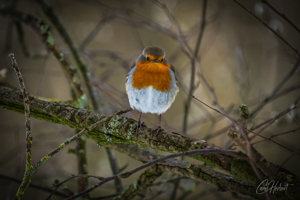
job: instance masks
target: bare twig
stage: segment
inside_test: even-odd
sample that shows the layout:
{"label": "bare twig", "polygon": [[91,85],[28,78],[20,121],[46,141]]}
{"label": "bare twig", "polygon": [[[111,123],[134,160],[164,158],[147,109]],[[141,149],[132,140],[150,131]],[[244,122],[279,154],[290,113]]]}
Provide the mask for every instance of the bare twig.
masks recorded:
{"label": "bare twig", "polygon": [[274,170],[269,172],[268,176],[266,177],[270,177],[274,174],[282,167],[291,159],[297,154],[300,155],[298,153],[300,149],[297,149],[297,150],[292,153],[294,154],[292,154],[284,161]]}
{"label": "bare twig", "polygon": [[32,168],[31,150],[32,140],[31,128],[30,111],[30,104],[27,91],[26,90],[24,80],[21,73],[13,53],[12,52],[9,56],[12,62],[12,67],[14,70],[18,80],[20,88],[22,92],[23,100],[24,104],[25,118],[26,138],[26,160],[25,171],[24,175],[23,180],[19,188],[15,197],[15,199],[21,199],[25,191],[29,185],[31,181],[31,176],[30,172]]}
{"label": "bare twig", "polygon": [[[187,99],[184,106],[184,115],[183,128],[182,130],[184,134],[187,134],[188,120],[189,113],[191,105],[192,100],[192,96],[196,88],[195,84],[196,66],[196,61],[198,61],[199,63],[198,55],[206,24],[206,16],[207,4],[207,0],[203,0],[202,11],[202,16],[200,24],[200,28],[194,52],[193,56],[191,59],[191,64],[190,83],[189,90]],[[175,200],[176,198],[177,190],[180,184],[180,180],[177,180],[179,181],[175,182],[173,191],[170,200]],[[187,42],[184,43],[188,46]],[[179,27],[179,31],[181,31],[180,27]],[[177,23],[178,26],[180,25]],[[174,16],[173,17],[175,20]],[[181,33],[183,32],[178,32]]]}
{"label": "bare twig", "polygon": [[257,114],[259,110],[261,110],[268,102],[274,98],[277,93],[282,87],[293,75],[297,70],[299,66],[300,61],[300,57],[293,66],[291,70],[288,73],[280,82],[268,96],[262,101],[260,105],[255,108],[253,112],[250,114],[250,118],[251,118]]}
{"label": "bare twig", "polygon": [[88,88],[88,93],[91,99],[93,108],[95,108],[96,111],[98,107],[97,103],[98,99],[98,95],[96,91],[94,91],[90,84],[92,79],[91,80],[91,75],[88,70],[85,63],[83,61],[79,54],[78,55],[77,49],[75,45],[65,27],[59,17],[57,16],[49,2],[45,0],[37,0],[37,1],[41,6],[44,12],[54,25],[63,38],[70,49],[73,56],[81,73],[86,84],[87,90]]}
{"label": "bare twig", "polygon": [[188,94],[188,98],[185,104],[183,127],[183,132],[186,133],[187,133],[187,129],[189,112],[191,104],[192,96],[193,93],[195,89],[195,85],[196,65],[196,60],[198,60],[198,55],[200,47],[204,32],[206,23],[206,16],[207,4],[207,0],[205,0],[203,1],[202,10],[202,20],[200,24],[200,26],[199,35],[198,35],[196,44],[194,52],[193,57],[191,60],[191,70],[190,77],[191,75],[190,82],[189,90]]}
{"label": "bare twig", "polygon": [[[280,146],[285,149],[289,150],[289,151],[293,152],[295,151],[291,149],[275,141],[271,139],[269,139],[261,135],[258,134],[260,133],[256,133],[250,130],[248,131],[254,134],[254,136],[258,136],[264,138],[265,140],[269,140],[278,145],[279,146]],[[299,155],[300,155],[300,153],[296,153]]]}
{"label": "bare twig", "polygon": [[[118,174],[119,171],[117,163],[115,158],[116,158],[114,151],[115,150],[106,147],[105,149],[108,156],[108,157],[112,171],[113,175]],[[116,193],[120,194],[123,190],[123,188],[121,180],[122,179],[116,178],[114,183],[115,185]]]}
{"label": "bare twig", "polygon": [[300,56],[299,51],[295,48],[286,40],[279,34],[274,30],[267,24],[254,14],[253,12],[246,8],[246,7],[236,0],[232,0],[245,10],[249,13],[260,22],[267,28],[272,32],[282,41],[294,51],[297,55],[298,56]]}
{"label": "bare twig", "polygon": [[270,101],[271,101],[280,97],[293,91],[296,90],[300,89],[300,85],[294,85],[296,86],[292,86],[288,88],[287,88],[284,90],[283,90],[277,94],[272,97]]}
{"label": "bare twig", "polygon": [[264,125],[261,129],[250,138],[250,140],[254,139],[255,137],[261,133],[268,127],[274,123],[275,121],[288,113],[293,110],[298,108],[299,106],[298,104],[300,100],[300,96],[296,99],[295,103],[285,110],[280,113],[275,117],[271,118],[271,119],[266,121],[255,127],[256,128],[252,130],[254,130],[262,126],[263,125]]}
{"label": "bare twig", "polygon": [[99,121],[93,124],[87,128],[85,128],[75,135],[70,138],[69,138],[64,142],[60,145],[54,150],[47,155],[42,158],[33,168],[32,170],[34,171],[38,168],[40,167],[50,158],[63,149],[72,142],[74,141],[86,133],[90,131],[96,127],[101,125],[103,123],[112,118],[113,116],[122,114],[127,112],[131,110],[131,109],[127,110],[123,110],[119,111],[114,114]]}
{"label": "bare twig", "polygon": [[[257,168],[254,161],[253,154],[255,151],[250,142],[247,133],[247,129],[240,123],[227,114],[219,111],[216,109],[211,107],[193,96],[193,98],[210,108],[215,111],[221,114],[227,118],[237,127],[238,127],[241,132],[241,134],[243,137],[245,144],[244,150],[245,150],[249,158],[250,164],[252,168],[257,176],[262,182],[263,178],[260,172]],[[269,199],[269,195],[267,192],[266,195],[267,199]]]}
{"label": "bare twig", "polygon": [[45,58],[49,55],[45,52],[46,53],[41,53],[29,52],[29,50],[28,50],[24,39],[25,35],[24,30],[20,21],[15,21],[14,23],[17,31],[19,43],[20,43],[22,50],[24,55],[31,58]]}
{"label": "bare twig", "polygon": [[95,37],[107,22],[115,18],[114,14],[115,13],[111,12],[110,13],[104,16],[103,19],[100,20],[94,28],[88,35],[81,43],[79,46],[79,49],[83,50]]}
{"label": "bare twig", "polygon": [[[39,190],[49,193],[51,193],[54,191],[48,187],[44,186],[42,186],[39,184],[30,183],[29,186],[29,187]],[[18,183],[22,183],[22,180],[11,176],[9,176],[5,174],[0,174],[0,178],[3,179],[4,179],[14,182]],[[66,197],[64,198],[68,197],[68,195],[62,192],[59,191],[54,194],[55,195],[61,197]]]}
{"label": "bare twig", "polygon": [[277,134],[273,134],[269,137],[263,140],[255,142],[252,143],[252,145],[267,141],[270,141],[275,142],[271,139],[282,135],[284,135],[290,133],[292,133],[297,132],[300,128],[299,126],[299,128],[292,130]]}
{"label": "bare twig", "polygon": [[[52,22],[58,31],[64,39],[70,50],[84,79],[88,92],[90,98],[92,103],[92,106],[95,111],[99,111],[99,107],[97,102],[100,102],[100,97],[98,93],[94,87],[92,87],[92,79],[91,74],[88,69],[86,65],[80,56],[75,45],[70,36],[67,30],[60,19],[55,12],[50,4],[47,0],[37,0],[37,1],[41,6],[44,12]],[[111,152],[111,150],[107,150],[107,151],[110,162],[110,163],[113,173],[119,173],[115,170],[118,169],[116,159],[113,155],[112,153],[108,153],[109,152]],[[122,190],[122,186],[120,181],[115,181],[118,186],[117,190],[120,191],[121,188]],[[113,167],[116,166],[115,168]]]}
{"label": "bare twig", "polygon": [[[203,149],[199,150],[195,150],[178,153],[169,155],[163,157],[147,163],[141,166],[127,172],[122,173],[109,177],[105,178],[101,181],[85,191],[75,195],[69,198],[66,199],[68,200],[75,199],[92,191],[107,182],[113,180],[117,178],[127,178],[133,174],[141,170],[149,167],[153,165],[168,159],[182,156],[186,155],[190,155],[207,154],[218,153],[228,155],[232,155],[234,154],[236,156],[238,152],[230,150],[212,149]],[[248,160],[246,157],[242,156],[238,156],[239,158],[244,160]]]}
{"label": "bare twig", "polygon": [[6,36],[5,41],[6,41],[3,51],[4,54],[8,53],[11,49],[11,45],[13,28],[14,26],[13,27],[13,23],[12,21],[10,22],[9,23],[7,27]]}
{"label": "bare twig", "polygon": [[117,197],[113,199],[115,200],[123,200],[132,199],[140,192],[153,184],[153,182],[163,174],[165,170],[161,167],[157,165],[152,165],[154,166],[149,167],[145,172],[140,175],[137,181],[136,181],[132,184],[124,191]]}
{"label": "bare twig", "polygon": [[80,80],[77,71],[77,69],[72,66],[67,60],[65,56],[62,52],[56,45],[51,33],[50,28],[47,24],[40,19],[37,18],[29,14],[25,14],[17,11],[12,11],[5,7],[4,8],[0,8],[1,12],[2,15],[6,16],[10,16],[18,21],[20,21],[31,27],[41,38],[44,44],[45,44],[49,51],[51,51],[60,63],[63,69],[67,75],[72,84],[73,87],[77,98],[79,102],[78,103],[83,106],[81,107],[86,107],[87,105],[87,101],[86,96],[85,96],[81,87]]}
{"label": "bare twig", "polygon": [[62,186],[65,183],[71,180],[76,178],[80,178],[84,177],[87,178],[91,178],[89,177],[94,178],[100,180],[101,180],[104,178],[97,176],[85,174],[80,174],[78,175],[71,175],[71,177],[63,181],[58,183],[59,184],[56,184],[53,186],[54,188],[51,193],[46,199],[46,200],[50,200],[53,194],[54,196],[57,192],[57,191],[61,185]]}
{"label": "bare twig", "polygon": [[281,13],[276,9],[268,2],[266,0],[262,0],[262,3],[266,4],[269,8],[279,15],[289,23],[294,29],[298,31],[298,33],[300,33],[300,29],[292,22],[290,22],[292,21],[288,19],[284,13]]}
{"label": "bare twig", "polygon": [[[81,174],[88,174],[87,156],[86,145],[86,139],[83,137],[78,137],[76,142],[77,142],[76,148],[75,149],[75,153],[77,157],[77,165],[78,173]],[[86,177],[80,177],[78,180],[78,192],[84,191],[88,186],[88,178]],[[88,198],[88,196],[84,196],[84,198]],[[79,132],[79,130],[76,130],[76,132]]]}
{"label": "bare twig", "polygon": [[[179,134],[175,132],[172,133],[163,131],[159,134],[157,138],[152,138],[153,130],[143,125],[141,132],[141,137],[137,140],[131,135],[132,127],[136,127],[136,121],[126,117],[119,116],[117,117],[113,117],[110,121],[106,121],[102,126],[96,128],[89,132],[89,136],[95,141],[101,145],[107,145],[113,142],[132,144],[140,146],[154,148],[163,151],[174,153],[180,151],[184,151],[196,149],[211,148],[212,144],[207,143],[204,141],[197,141],[188,137]],[[104,119],[105,117],[93,112],[82,109],[80,109],[64,103],[57,103],[39,99],[33,96],[30,96],[32,109],[32,116],[45,121],[49,121],[53,123],[63,124],[73,128],[82,129],[93,124],[95,122]],[[256,184],[258,180],[248,162],[241,160],[237,162],[236,157],[228,156],[230,155],[225,156],[221,154],[216,154],[212,155],[198,155],[190,156],[197,160],[203,161],[209,165],[225,171],[233,175],[238,179],[245,180],[252,184]],[[23,99],[20,99],[20,92],[11,90],[11,89],[0,86],[0,107],[5,109],[14,110],[15,112],[24,113],[22,109],[22,103]],[[284,171],[287,177],[288,176],[298,177],[292,173],[282,169],[279,171]],[[298,179],[292,179],[290,183],[292,184],[299,185]],[[292,197],[299,193],[292,188],[290,189],[295,193],[291,193]],[[238,166],[244,166],[241,168]]]}
{"label": "bare twig", "polygon": [[129,165],[130,163],[130,161],[126,161],[128,162],[122,167],[118,169],[119,173],[123,172]]}
{"label": "bare twig", "polygon": [[178,30],[179,34],[177,36],[178,42],[182,44],[181,47],[184,53],[190,58],[192,57],[193,53],[192,49],[190,47],[188,44],[186,39],[180,26],[180,25],[172,13],[170,12],[165,3],[161,3],[160,1],[156,0],[149,0],[151,1],[158,6],[162,8],[168,17],[171,22],[175,25]]}
{"label": "bare twig", "polygon": [[[10,21],[7,27],[6,36],[5,41],[6,41],[4,46],[3,53],[5,54],[9,53],[10,49],[11,51],[12,41],[13,29],[14,25],[13,27],[14,22],[12,21]],[[7,5],[10,9],[15,10],[16,6],[17,8],[18,2],[20,0],[13,0],[9,1],[8,5]]]}

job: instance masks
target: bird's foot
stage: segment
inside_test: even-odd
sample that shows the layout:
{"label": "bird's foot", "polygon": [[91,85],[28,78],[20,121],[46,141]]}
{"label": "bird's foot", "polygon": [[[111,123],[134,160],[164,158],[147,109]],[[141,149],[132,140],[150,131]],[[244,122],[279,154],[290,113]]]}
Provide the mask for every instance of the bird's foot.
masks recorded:
{"label": "bird's foot", "polygon": [[143,126],[141,125],[144,124],[144,122],[138,121],[136,127],[135,126],[136,132],[136,139],[138,139],[138,133],[139,129]]}
{"label": "bird's foot", "polygon": [[159,132],[165,130],[160,127],[162,126],[158,126],[155,136],[156,138]]}

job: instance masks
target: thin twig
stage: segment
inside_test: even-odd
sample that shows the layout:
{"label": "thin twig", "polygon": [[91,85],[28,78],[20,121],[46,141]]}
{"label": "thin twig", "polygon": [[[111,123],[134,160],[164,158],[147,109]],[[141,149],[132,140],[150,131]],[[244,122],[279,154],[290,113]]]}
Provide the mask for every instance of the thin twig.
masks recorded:
{"label": "thin twig", "polygon": [[[48,193],[52,193],[53,191],[53,190],[46,186],[42,186],[39,184],[30,183],[29,186],[31,188],[32,188],[43,191]],[[14,177],[9,176],[5,174],[0,174],[0,179],[4,179],[14,182],[18,183],[22,183],[22,180]],[[68,197],[68,195],[62,192],[59,191],[54,194],[55,195],[61,197],[66,197],[64,198]]]}
{"label": "thin twig", "polygon": [[[183,128],[182,130],[184,134],[187,134],[188,122],[189,113],[191,105],[192,100],[192,96],[196,88],[195,85],[196,65],[196,59],[199,63],[198,55],[203,36],[205,28],[206,22],[206,21],[206,20],[207,0],[203,0],[202,10],[202,14],[199,33],[197,39],[193,56],[191,59],[191,64],[190,83],[188,95],[186,102],[184,106],[184,115]],[[175,182],[172,194],[170,200],[175,200],[176,198],[177,190],[180,185],[180,180],[179,180]],[[180,27],[178,31],[181,31]]]}
{"label": "thin twig", "polygon": [[79,76],[77,72],[77,68],[74,68],[67,60],[65,56],[62,52],[55,44],[55,42],[49,27],[44,21],[29,14],[22,13],[18,11],[12,11],[8,8],[4,7],[0,9],[0,13],[4,16],[10,16],[17,21],[20,21],[31,27],[40,37],[47,48],[48,50],[52,52],[61,65],[64,71],[68,77],[71,82],[75,92],[76,96],[79,101],[78,103],[84,106],[87,106],[87,102],[86,95],[85,97],[81,86]]}
{"label": "thin twig", "polygon": [[29,52],[29,51],[25,42],[25,35],[24,30],[20,21],[16,21],[14,22],[18,36],[19,43],[20,43],[23,53],[26,57],[33,58],[47,58],[48,54],[46,53],[41,53]]}
{"label": "thin twig", "polygon": [[246,7],[236,0],[232,0],[245,10],[249,13],[265,26],[267,28],[272,32],[281,40],[294,51],[297,55],[298,56],[300,56],[299,51],[296,49],[279,34],[274,30],[267,24],[254,14],[253,12],[246,8]]}
{"label": "thin twig", "polygon": [[137,195],[148,187],[153,185],[153,182],[161,176],[165,171],[166,170],[162,167],[158,165],[154,165],[150,167],[147,170],[141,174],[137,180],[133,183],[124,191],[117,197],[112,200],[134,199],[135,195]]}
{"label": "thin twig", "polygon": [[65,183],[73,179],[78,178],[83,178],[81,177],[90,178],[90,177],[100,180],[104,179],[101,177],[92,175],[84,174],[81,174],[77,175],[71,175],[71,177],[63,181],[58,183],[59,184],[54,185],[54,188],[51,193],[46,199],[46,200],[50,200],[53,194],[54,195],[59,191],[57,191],[61,185],[62,186]]}
{"label": "thin twig", "polygon": [[130,163],[129,159],[126,164],[122,167],[118,169],[119,173],[123,172],[129,165]]}
{"label": "thin twig", "polygon": [[79,46],[79,49],[83,50],[95,37],[103,27],[108,21],[114,19],[115,17],[113,13],[114,12],[110,12],[109,14],[104,16],[103,19],[100,20],[94,28],[88,35],[81,43]]}
{"label": "thin twig", "polygon": [[[287,109],[280,113],[275,117],[274,117],[266,122],[261,123],[264,125],[257,133],[256,133],[249,139],[252,140],[258,135],[263,132],[266,128],[273,124],[275,121],[288,113],[293,110],[298,108],[299,106],[298,104],[300,100],[300,95],[296,100],[294,104]],[[261,124],[259,125],[252,130],[254,130],[263,125],[261,125]]]}
{"label": "thin twig", "polygon": [[[271,139],[269,139],[261,135],[258,134],[260,133],[256,133],[251,130],[248,131],[254,134],[254,136],[258,136],[264,138],[265,140],[269,140],[278,145],[285,149],[289,150],[289,151],[293,152],[295,151],[291,149],[275,141]],[[300,153],[296,153],[299,155],[300,155]]]}
{"label": "thin twig", "polygon": [[72,142],[86,133],[90,131],[95,128],[95,127],[100,125],[108,120],[110,120],[113,116],[122,114],[127,112],[131,110],[132,109],[127,109],[129,110],[123,110],[119,111],[114,114],[99,121],[93,124],[87,128],[85,128],[75,135],[70,138],[69,138],[55,149],[51,152],[45,156],[34,166],[32,170],[35,171],[36,169],[40,167],[50,158],[63,149]]}
{"label": "thin twig", "polygon": [[276,170],[271,171],[268,175],[267,177],[269,177],[276,173],[280,168],[281,168],[291,159],[297,154],[299,155],[299,153],[298,153],[300,149],[296,149],[298,150],[294,151],[292,155],[291,155],[277,167]]}
{"label": "thin twig", "polygon": [[273,134],[269,137],[263,140],[252,143],[252,145],[267,141],[272,141],[273,142],[272,138],[273,138],[283,135],[290,133],[292,133],[297,132],[300,128],[299,126],[299,128],[292,130],[277,134]]}
{"label": "thin twig", "polygon": [[183,51],[187,56],[191,58],[193,54],[193,52],[189,45],[188,44],[181,28],[178,22],[172,13],[170,12],[165,3],[162,3],[157,0],[149,0],[151,1],[158,6],[162,8],[168,17],[171,22],[175,25],[178,30],[179,34],[177,36],[178,42],[182,44],[181,47]]}
{"label": "thin twig", "polygon": [[96,184],[90,188],[85,191],[66,199],[69,200],[74,199],[81,196],[86,194],[101,186],[102,185],[107,182],[113,180],[117,178],[127,178],[133,174],[141,170],[146,168],[163,161],[169,159],[182,156],[189,155],[208,154],[213,154],[217,153],[227,155],[233,155],[243,160],[248,160],[248,158],[244,156],[238,155],[237,151],[230,150],[212,149],[202,149],[198,150],[195,150],[178,153],[169,155],[163,157],[147,163],[127,172],[121,173],[110,177],[104,178],[104,180]]}
{"label": "thin twig", "polygon": [[[189,137],[183,136],[176,132],[170,133],[163,131],[160,135],[164,136],[165,140],[161,140],[159,135],[157,139],[150,137],[153,130],[145,126],[141,132],[143,136],[137,140],[130,136],[130,130],[125,127],[131,127],[136,125],[136,121],[129,118],[123,117],[119,120],[121,122],[126,121],[126,123],[122,123],[119,125],[114,125],[110,130],[114,130],[114,132],[118,133],[118,136],[104,132],[108,130],[103,126],[91,131],[90,136],[97,142],[101,142],[104,136],[109,136],[110,141],[107,142],[119,142],[121,141],[130,144],[134,144],[140,146],[156,148],[156,149],[173,153],[177,151],[189,150],[210,147],[214,146],[204,141],[197,141],[194,139]],[[75,127],[82,129],[87,126],[87,122],[89,126],[93,123],[88,116],[92,116],[98,121],[104,118],[103,116],[86,110],[76,108],[65,103],[64,106],[58,106],[61,104],[49,101],[41,100],[31,95],[33,110],[33,116],[45,121],[49,121],[60,124],[63,124],[73,128]],[[22,105],[19,92],[16,92],[8,88],[2,87],[0,85],[0,108],[12,109],[16,112],[22,112]],[[200,155],[193,158],[206,162],[209,159],[208,165],[217,166],[232,174],[231,168],[224,167],[224,165],[229,165],[231,166],[237,164],[228,163],[232,158],[225,157],[222,155],[217,155],[212,158],[203,157]],[[234,175],[243,179],[245,172],[239,168],[235,168]],[[252,180],[256,180],[254,175],[250,169],[249,174]],[[56,112],[51,111],[58,107],[61,109]],[[107,121],[104,126],[108,127],[110,126]],[[250,166],[246,163],[243,163],[248,167]],[[104,139],[105,143],[108,139]]]}
{"label": "thin twig", "polygon": [[[212,107],[206,104],[200,100],[193,96],[193,98],[210,108],[215,111],[221,114],[227,118],[237,127],[238,127],[241,132],[241,134],[243,137],[246,144],[246,148],[245,149],[247,154],[249,158],[250,164],[252,168],[257,176],[262,182],[263,178],[261,174],[257,168],[254,161],[253,154],[253,147],[250,142],[245,128],[241,124],[226,113],[223,113]],[[266,195],[267,199],[269,199],[269,195],[267,192]]]}
{"label": "thin twig", "polygon": [[206,16],[207,4],[207,0],[205,0],[203,1],[202,12],[202,20],[200,24],[200,28],[199,33],[196,44],[193,57],[191,60],[191,64],[190,83],[188,95],[188,98],[185,104],[184,114],[183,129],[183,133],[187,134],[187,129],[189,112],[191,104],[192,96],[191,96],[193,93],[195,89],[195,85],[196,65],[196,60],[198,60],[198,54],[203,36],[205,28],[206,22]]}
{"label": "thin twig", "polygon": [[26,138],[26,158],[25,171],[24,175],[23,180],[19,188],[15,197],[15,199],[21,199],[26,189],[29,185],[31,181],[31,174],[27,173],[30,172],[32,168],[31,150],[32,140],[31,128],[30,111],[30,104],[27,91],[26,90],[24,80],[21,73],[13,53],[12,52],[9,56],[12,62],[12,67],[14,70],[18,80],[20,88],[22,92],[23,100],[24,104],[25,118]]}
{"label": "thin twig", "polygon": [[53,7],[52,7],[48,1],[44,0],[37,0],[37,1],[41,6],[41,7],[44,12],[54,25],[60,34],[64,39],[66,43],[70,49],[73,56],[82,75],[87,87],[89,96],[90,96],[93,108],[95,108],[96,111],[98,106],[97,102],[98,100],[98,95],[96,91],[94,91],[90,84],[92,79],[91,80],[91,75],[88,70],[85,63],[84,63],[82,59],[78,53],[77,49],[68,32],[60,19],[54,11]]}
{"label": "thin twig", "polygon": [[[119,173],[119,171],[117,163],[115,158],[116,158],[115,154],[113,149],[106,147],[105,148],[106,152],[108,156],[108,158],[113,174],[114,175]],[[115,178],[114,186],[115,184],[116,193],[120,194],[123,190],[123,188],[122,184],[121,179],[117,178],[116,180]]]}
{"label": "thin twig", "polygon": [[276,9],[268,2],[266,0],[262,0],[262,3],[266,4],[269,8],[275,12],[288,22],[293,28],[299,32],[297,33],[300,33],[300,29],[292,22],[290,22],[292,21],[288,19],[284,13],[281,13]]}
{"label": "thin twig", "polygon": [[[4,46],[3,53],[5,54],[9,53],[9,52],[11,49],[12,43],[13,29],[14,25],[13,27],[14,22],[12,21],[10,21],[7,27],[6,35],[5,40],[6,41]],[[12,0],[8,3],[7,8],[8,6],[11,10],[15,10],[16,6],[17,8],[18,2],[20,0]]]}
{"label": "thin twig", "polygon": [[[87,155],[86,143],[86,139],[83,137],[78,137],[76,143],[77,141],[76,149],[75,147],[75,152],[77,159],[77,169],[79,174],[88,174]],[[80,177],[78,180],[78,192],[84,191],[88,186],[88,178],[86,177]],[[88,198],[88,196],[84,196],[84,198]],[[76,130],[76,132],[79,132],[79,130]]]}
{"label": "thin twig", "polygon": [[[75,45],[63,23],[55,12],[50,4],[47,0],[37,0],[37,1],[41,6],[44,12],[47,16],[52,22],[60,34],[64,39],[70,50],[84,79],[88,92],[90,98],[92,103],[92,106],[95,111],[99,111],[99,107],[97,102],[101,102],[100,97],[95,87],[92,87],[92,77],[90,72],[86,65],[80,56]],[[110,163],[113,173],[117,173],[116,169],[118,169],[116,159],[113,155],[108,153],[109,160],[111,161]],[[122,187],[121,182],[117,180],[118,190],[119,191]],[[107,152],[111,151],[112,150],[107,150]],[[112,167],[116,165],[116,168]]]}
{"label": "thin twig", "polygon": [[269,95],[262,101],[260,105],[255,108],[253,112],[250,114],[249,118],[253,118],[258,112],[260,110],[271,100],[272,100],[277,93],[283,86],[293,75],[297,70],[299,66],[300,61],[300,57],[293,66],[291,70],[288,73],[279,83]]}

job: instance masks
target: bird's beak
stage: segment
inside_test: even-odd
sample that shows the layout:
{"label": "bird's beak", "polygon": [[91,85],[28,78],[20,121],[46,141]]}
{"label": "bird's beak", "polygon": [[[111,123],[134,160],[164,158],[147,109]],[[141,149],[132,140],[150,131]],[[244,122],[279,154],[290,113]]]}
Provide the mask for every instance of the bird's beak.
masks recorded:
{"label": "bird's beak", "polygon": [[157,62],[158,63],[159,62],[158,59],[154,59],[156,60],[153,60],[153,62]]}

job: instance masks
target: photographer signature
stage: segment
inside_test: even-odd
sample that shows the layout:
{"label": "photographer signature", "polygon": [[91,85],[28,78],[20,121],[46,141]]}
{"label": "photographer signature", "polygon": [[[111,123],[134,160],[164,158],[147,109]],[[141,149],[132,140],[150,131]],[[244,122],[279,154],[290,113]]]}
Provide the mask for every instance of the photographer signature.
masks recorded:
{"label": "photographer signature", "polygon": [[263,194],[269,192],[269,194],[273,194],[278,191],[280,192],[285,191],[286,194],[289,185],[293,185],[291,184],[285,183],[283,184],[278,181],[271,180],[265,179],[265,180],[261,182],[258,186],[256,190],[256,194]]}

